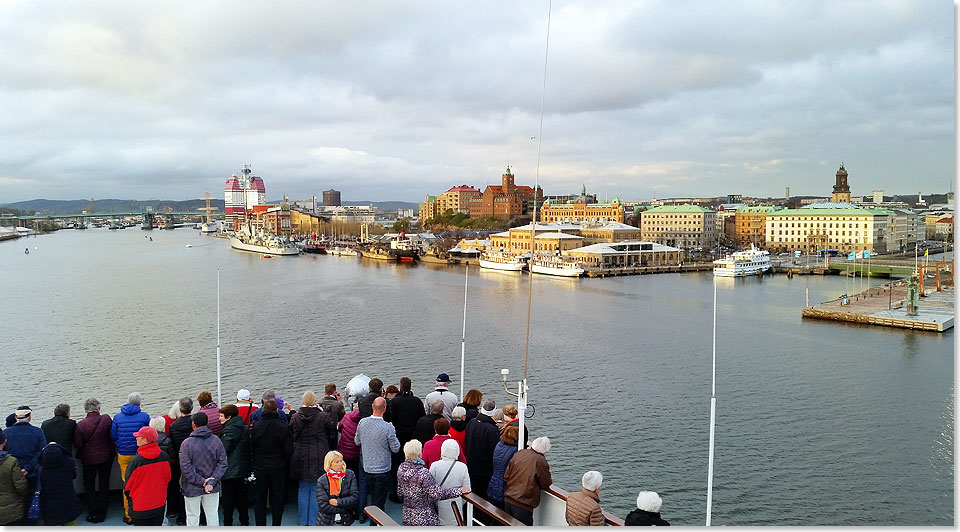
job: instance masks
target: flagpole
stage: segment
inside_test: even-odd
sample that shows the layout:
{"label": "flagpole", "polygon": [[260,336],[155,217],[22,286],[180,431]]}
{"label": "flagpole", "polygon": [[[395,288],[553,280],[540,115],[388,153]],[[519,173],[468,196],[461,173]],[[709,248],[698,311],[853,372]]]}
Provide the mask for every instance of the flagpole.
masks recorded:
{"label": "flagpole", "polygon": [[717,312],[717,284],[716,277],[714,277],[714,297],[713,330],[712,382],[710,408],[710,424],[709,437],[707,502],[705,526],[710,526],[712,517],[712,493],[713,483],[714,461],[715,428],[716,398],[715,392],[716,388],[716,334]]}
{"label": "flagpole", "polygon": [[217,272],[217,349],[216,353],[217,371],[217,404],[222,406],[221,391],[221,357],[220,334],[220,271],[218,267]]}

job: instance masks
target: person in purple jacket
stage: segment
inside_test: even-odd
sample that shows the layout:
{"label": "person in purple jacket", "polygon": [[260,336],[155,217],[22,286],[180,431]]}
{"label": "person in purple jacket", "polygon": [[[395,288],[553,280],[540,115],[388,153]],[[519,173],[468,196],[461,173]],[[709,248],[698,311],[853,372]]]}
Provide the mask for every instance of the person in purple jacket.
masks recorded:
{"label": "person in purple jacket", "polygon": [[[111,428],[111,436],[116,446],[121,476],[125,483],[127,478],[126,473],[127,466],[137,453],[137,447],[136,438],[132,435],[142,427],[149,425],[150,417],[146,412],[140,411],[141,397],[138,392],[129,393],[127,403],[122,406],[120,413],[114,416]],[[124,498],[124,521],[127,525],[133,523],[130,513],[128,499]]]}
{"label": "person in purple jacket", "polygon": [[[112,422],[110,416],[100,413],[101,404],[99,400],[91,397],[85,401],[84,408],[87,416],[78,422],[73,439],[73,446],[82,463],[84,492],[88,509],[87,522],[98,523],[105,521],[107,508],[110,477],[115,451],[111,433]],[[99,477],[99,490],[94,489]]]}
{"label": "person in purple jacket", "polygon": [[182,489],[185,505],[187,526],[199,526],[201,504],[208,525],[217,526],[219,519],[218,515],[221,480],[227,469],[227,456],[221,440],[215,436],[207,426],[208,418],[204,412],[198,412],[192,416],[193,433],[181,444],[179,458],[182,477]]}

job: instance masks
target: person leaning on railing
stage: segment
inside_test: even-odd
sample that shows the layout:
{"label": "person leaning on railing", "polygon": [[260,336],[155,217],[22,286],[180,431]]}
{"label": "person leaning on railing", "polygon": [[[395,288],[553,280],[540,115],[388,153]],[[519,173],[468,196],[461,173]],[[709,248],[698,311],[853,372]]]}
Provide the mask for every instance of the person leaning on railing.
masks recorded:
{"label": "person leaning on railing", "polygon": [[437,501],[461,496],[470,492],[470,487],[464,486],[444,489],[439,486],[437,482],[425,466],[421,458],[422,446],[418,440],[410,440],[403,447],[406,460],[401,464],[397,474],[398,482],[398,491],[403,500],[402,521],[403,526],[436,526],[440,525],[437,507]]}
{"label": "person leaning on railing", "polygon": [[552,479],[549,466],[544,455],[551,447],[549,437],[539,437],[532,442],[530,448],[518,451],[510,461],[504,474],[504,479],[506,487],[504,493],[505,511],[529,526],[533,526],[533,510],[539,505],[541,490],[547,489],[552,483]]}
{"label": "person leaning on railing", "polygon": [[599,497],[603,478],[601,473],[597,471],[587,471],[582,478],[582,489],[569,495],[566,502],[565,517],[568,526],[605,526],[605,520]]}

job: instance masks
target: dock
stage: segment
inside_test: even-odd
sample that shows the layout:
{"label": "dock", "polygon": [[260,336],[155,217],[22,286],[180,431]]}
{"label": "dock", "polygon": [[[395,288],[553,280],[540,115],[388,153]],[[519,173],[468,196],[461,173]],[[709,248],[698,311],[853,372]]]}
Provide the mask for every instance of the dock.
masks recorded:
{"label": "dock", "polygon": [[947,331],[953,327],[955,315],[954,286],[944,286],[940,291],[930,290],[921,298],[916,316],[908,316],[905,303],[907,289],[905,281],[894,281],[851,296],[817,304],[803,309],[802,318],[826,320],[939,332]]}
{"label": "dock", "polygon": [[635,275],[659,273],[678,273],[700,271],[713,271],[713,264],[712,263],[695,263],[679,265],[643,266],[616,268],[586,269],[584,275],[590,277],[601,277],[624,275]]}

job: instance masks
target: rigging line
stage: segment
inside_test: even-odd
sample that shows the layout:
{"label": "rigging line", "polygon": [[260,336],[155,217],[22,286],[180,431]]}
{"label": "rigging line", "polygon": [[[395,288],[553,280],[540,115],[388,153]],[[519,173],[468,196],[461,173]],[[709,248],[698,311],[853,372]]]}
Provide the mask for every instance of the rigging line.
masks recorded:
{"label": "rigging line", "polygon": [[548,4],[548,15],[543,76],[538,136],[537,163],[536,167],[533,208],[533,215],[531,219],[531,234],[528,264],[528,277],[529,281],[528,302],[526,321],[526,334],[524,350],[523,373],[523,380],[527,378],[529,344],[532,300],[533,280],[532,264],[534,259],[534,255],[537,209],[537,194],[539,190],[539,179],[542,145],[542,135],[548,56],[550,27],[552,8],[552,0]]}

